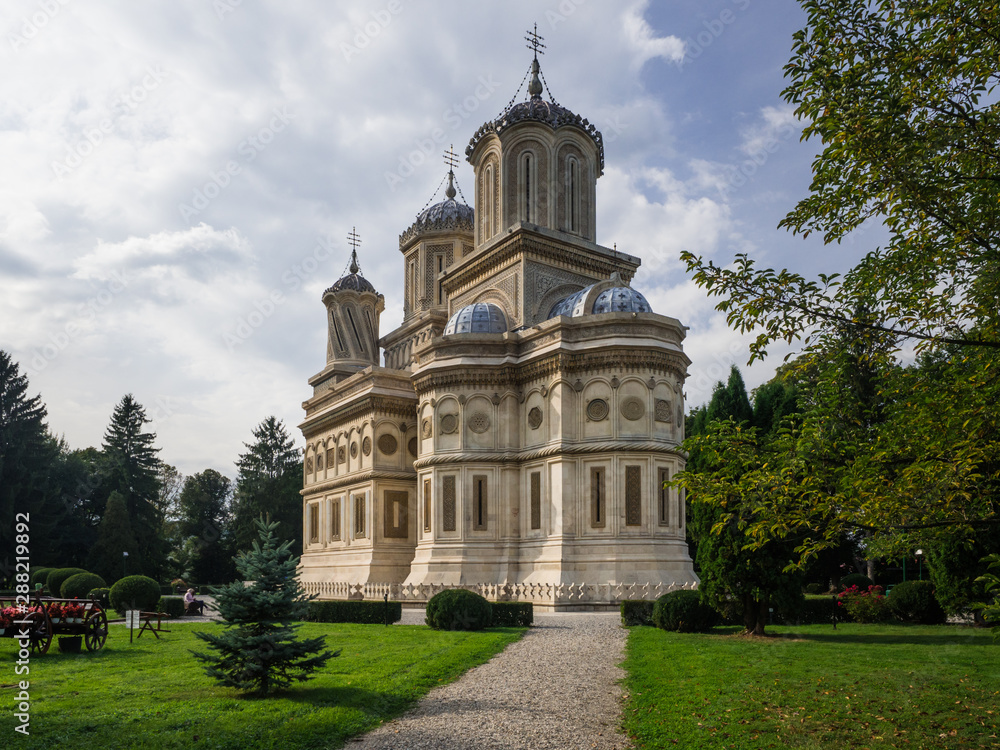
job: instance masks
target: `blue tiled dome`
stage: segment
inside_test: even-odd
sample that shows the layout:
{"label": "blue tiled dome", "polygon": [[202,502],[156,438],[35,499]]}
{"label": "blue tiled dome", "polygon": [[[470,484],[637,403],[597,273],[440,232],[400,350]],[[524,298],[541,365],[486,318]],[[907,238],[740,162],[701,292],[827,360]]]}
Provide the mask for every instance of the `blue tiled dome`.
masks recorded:
{"label": "blue tiled dome", "polygon": [[467,333],[505,333],[508,329],[508,324],[504,312],[499,306],[489,303],[476,303],[462,308],[450,318],[444,330],[444,335]]}
{"label": "blue tiled dome", "polygon": [[548,316],[548,319],[564,315],[571,317],[577,317],[584,314],[583,305],[588,294],[594,285],[591,285],[561,300],[554,305]]}
{"label": "blue tiled dome", "polygon": [[612,287],[601,292],[594,301],[592,309],[592,314],[620,312],[652,312],[650,305],[641,293],[629,287]]}
{"label": "blue tiled dome", "polygon": [[418,215],[416,222],[429,228],[443,225],[447,227],[462,223],[472,222],[474,213],[473,209],[466,204],[458,202],[453,197],[430,206]]}

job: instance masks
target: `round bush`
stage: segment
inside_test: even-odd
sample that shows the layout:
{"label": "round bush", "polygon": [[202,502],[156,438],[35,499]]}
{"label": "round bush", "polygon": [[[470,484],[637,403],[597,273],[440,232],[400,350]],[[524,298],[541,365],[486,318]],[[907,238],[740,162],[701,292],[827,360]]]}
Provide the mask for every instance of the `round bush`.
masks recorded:
{"label": "round bush", "polygon": [[45,567],[43,568],[34,568],[31,574],[30,581],[32,589],[33,589],[37,583],[46,584],[48,573],[51,572],[54,568]]}
{"label": "round bush", "polygon": [[853,586],[857,586],[859,590],[863,592],[868,590],[874,583],[870,578],[865,575],[856,573],[852,573],[845,576],[840,579],[840,585],[842,590]]}
{"label": "round bush", "polygon": [[823,594],[827,592],[827,585],[820,583],[808,583],[805,588],[805,593],[812,595],[819,595]]}
{"label": "round bush", "polygon": [[172,617],[177,618],[184,617],[186,606],[183,596],[161,596],[157,604],[157,611],[166,613]]}
{"label": "round bush", "polygon": [[97,588],[105,588],[107,585],[103,578],[95,574],[86,572],[76,574],[66,579],[63,583],[59,594],[64,598],[85,598],[90,591]]}
{"label": "round bush", "polygon": [[97,599],[102,609],[106,610],[110,609],[110,600],[109,598],[110,588],[102,587],[104,588],[96,588],[87,593],[87,598],[93,599]]}
{"label": "round bush", "polygon": [[480,630],[491,625],[492,618],[491,605],[485,598],[473,592],[463,589],[450,589],[438,593],[428,601],[425,620],[427,625],[437,630]]}
{"label": "round bush", "polygon": [[62,584],[69,578],[77,574],[89,572],[80,568],[54,568],[48,574],[46,580],[46,588],[50,595],[54,597],[60,597],[61,593]]}
{"label": "round bush", "polygon": [[133,575],[122,578],[111,587],[109,594],[110,604],[118,613],[123,615],[128,609],[137,609],[147,611],[154,610],[161,596],[159,584],[153,579],[140,575]]}
{"label": "round bush", "polygon": [[654,604],[652,616],[653,623],[661,629],[677,632],[706,632],[712,629],[718,621],[718,613],[711,607],[703,603],[698,592],[691,590],[681,590],[662,595]]}
{"label": "round bush", "polygon": [[946,615],[934,594],[934,587],[932,581],[905,581],[893,587],[888,598],[889,606],[896,617],[905,622],[924,624],[943,624],[946,620]]}

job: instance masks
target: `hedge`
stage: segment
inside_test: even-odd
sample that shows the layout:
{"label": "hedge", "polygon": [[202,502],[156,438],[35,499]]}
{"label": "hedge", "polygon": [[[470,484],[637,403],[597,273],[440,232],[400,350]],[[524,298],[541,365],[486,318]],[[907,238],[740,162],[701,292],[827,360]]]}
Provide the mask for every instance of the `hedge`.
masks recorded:
{"label": "hedge", "polygon": [[533,623],[533,604],[529,602],[491,602],[492,618],[492,627],[530,627]]}
{"label": "hedge", "polygon": [[186,605],[183,596],[161,596],[156,607],[157,611],[166,613],[173,617],[179,618],[184,616]]}
{"label": "hedge", "polygon": [[485,598],[474,592],[464,589],[449,589],[434,595],[427,603],[425,622],[430,628],[441,630],[479,630],[489,627],[492,623],[492,607]]}
{"label": "hedge", "polygon": [[708,632],[719,622],[719,615],[712,607],[702,602],[700,592],[693,590],[678,590],[666,594],[658,598],[653,607],[652,620],[655,625],[664,630],[679,632]]}
{"label": "hedge", "polygon": [[[305,620],[315,622],[336,623],[375,624],[384,624],[386,617],[386,602],[376,600],[352,601],[313,601],[309,602]],[[390,623],[398,622],[402,615],[402,606],[400,602],[388,602],[388,619]]]}
{"label": "hedge", "polygon": [[653,626],[652,615],[655,602],[646,600],[623,600],[620,607],[622,623],[625,627],[640,626]]}
{"label": "hedge", "polygon": [[892,588],[887,600],[889,607],[895,616],[904,622],[924,624],[944,624],[946,620],[946,614],[934,594],[934,584],[930,581],[912,580],[898,584]]}

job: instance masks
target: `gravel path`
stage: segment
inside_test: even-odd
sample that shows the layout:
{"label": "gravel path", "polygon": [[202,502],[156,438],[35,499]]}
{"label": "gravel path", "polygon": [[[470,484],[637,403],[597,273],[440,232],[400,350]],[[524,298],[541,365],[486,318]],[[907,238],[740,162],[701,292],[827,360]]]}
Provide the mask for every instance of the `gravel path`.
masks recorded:
{"label": "gravel path", "polygon": [[[454,683],[434,689],[409,713],[346,745],[352,750],[547,750],[622,750],[631,746],[617,729],[621,703],[621,688],[617,683],[625,673],[616,665],[622,660],[626,635],[617,612],[535,614],[535,624],[524,637],[489,662],[470,671]],[[422,622],[423,611],[404,611],[404,622]]]}

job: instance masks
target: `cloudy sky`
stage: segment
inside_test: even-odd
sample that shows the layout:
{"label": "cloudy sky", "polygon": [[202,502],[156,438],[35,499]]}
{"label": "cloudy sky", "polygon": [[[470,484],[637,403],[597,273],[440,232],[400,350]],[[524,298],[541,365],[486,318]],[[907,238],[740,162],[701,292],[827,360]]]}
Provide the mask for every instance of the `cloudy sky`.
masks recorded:
{"label": "cloudy sky", "polygon": [[[598,241],[643,258],[634,284],[659,312],[677,317],[691,327],[685,348],[693,361],[687,388],[689,406],[703,403],[731,363],[746,364],[747,346],[685,275],[677,256],[684,248],[727,263],[736,252],[749,252],[763,264],[811,272],[843,270],[866,250],[865,239],[831,249],[775,229],[779,220],[806,192],[816,145],[799,143],[800,127],[780,95],[793,32],[804,24],[803,14],[791,0],[579,0],[466,2],[455,0],[150,0],[139,3],[78,0],[7,0],[0,29],[0,348],[12,353],[48,406],[50,427],[75,447],[99,445],[114,404],[130,391],[148,408],[164,459],[188,474],[211,467],[229,474],[253,427],[271,413],[280,417],[297,437],[309,377],[324,367],[326,331],[321,292],[342,274],[348,259],[347,233],[358,227],[363,272],[386,297],[383,334],[402,320],[400,234],[427,202],[445,173],[440,154],[452,143],[460,154],[479,125],[497,115],[514,96],[531,60],[522,37],[535,22],[548,47],[541,66],[556,100],[596,123],[605,136],[607,169],[598,186]],[[745,372],[750,386],[770,378],[781,353]],[[471,202],[471,167],[463,161],[457,179]]]}

